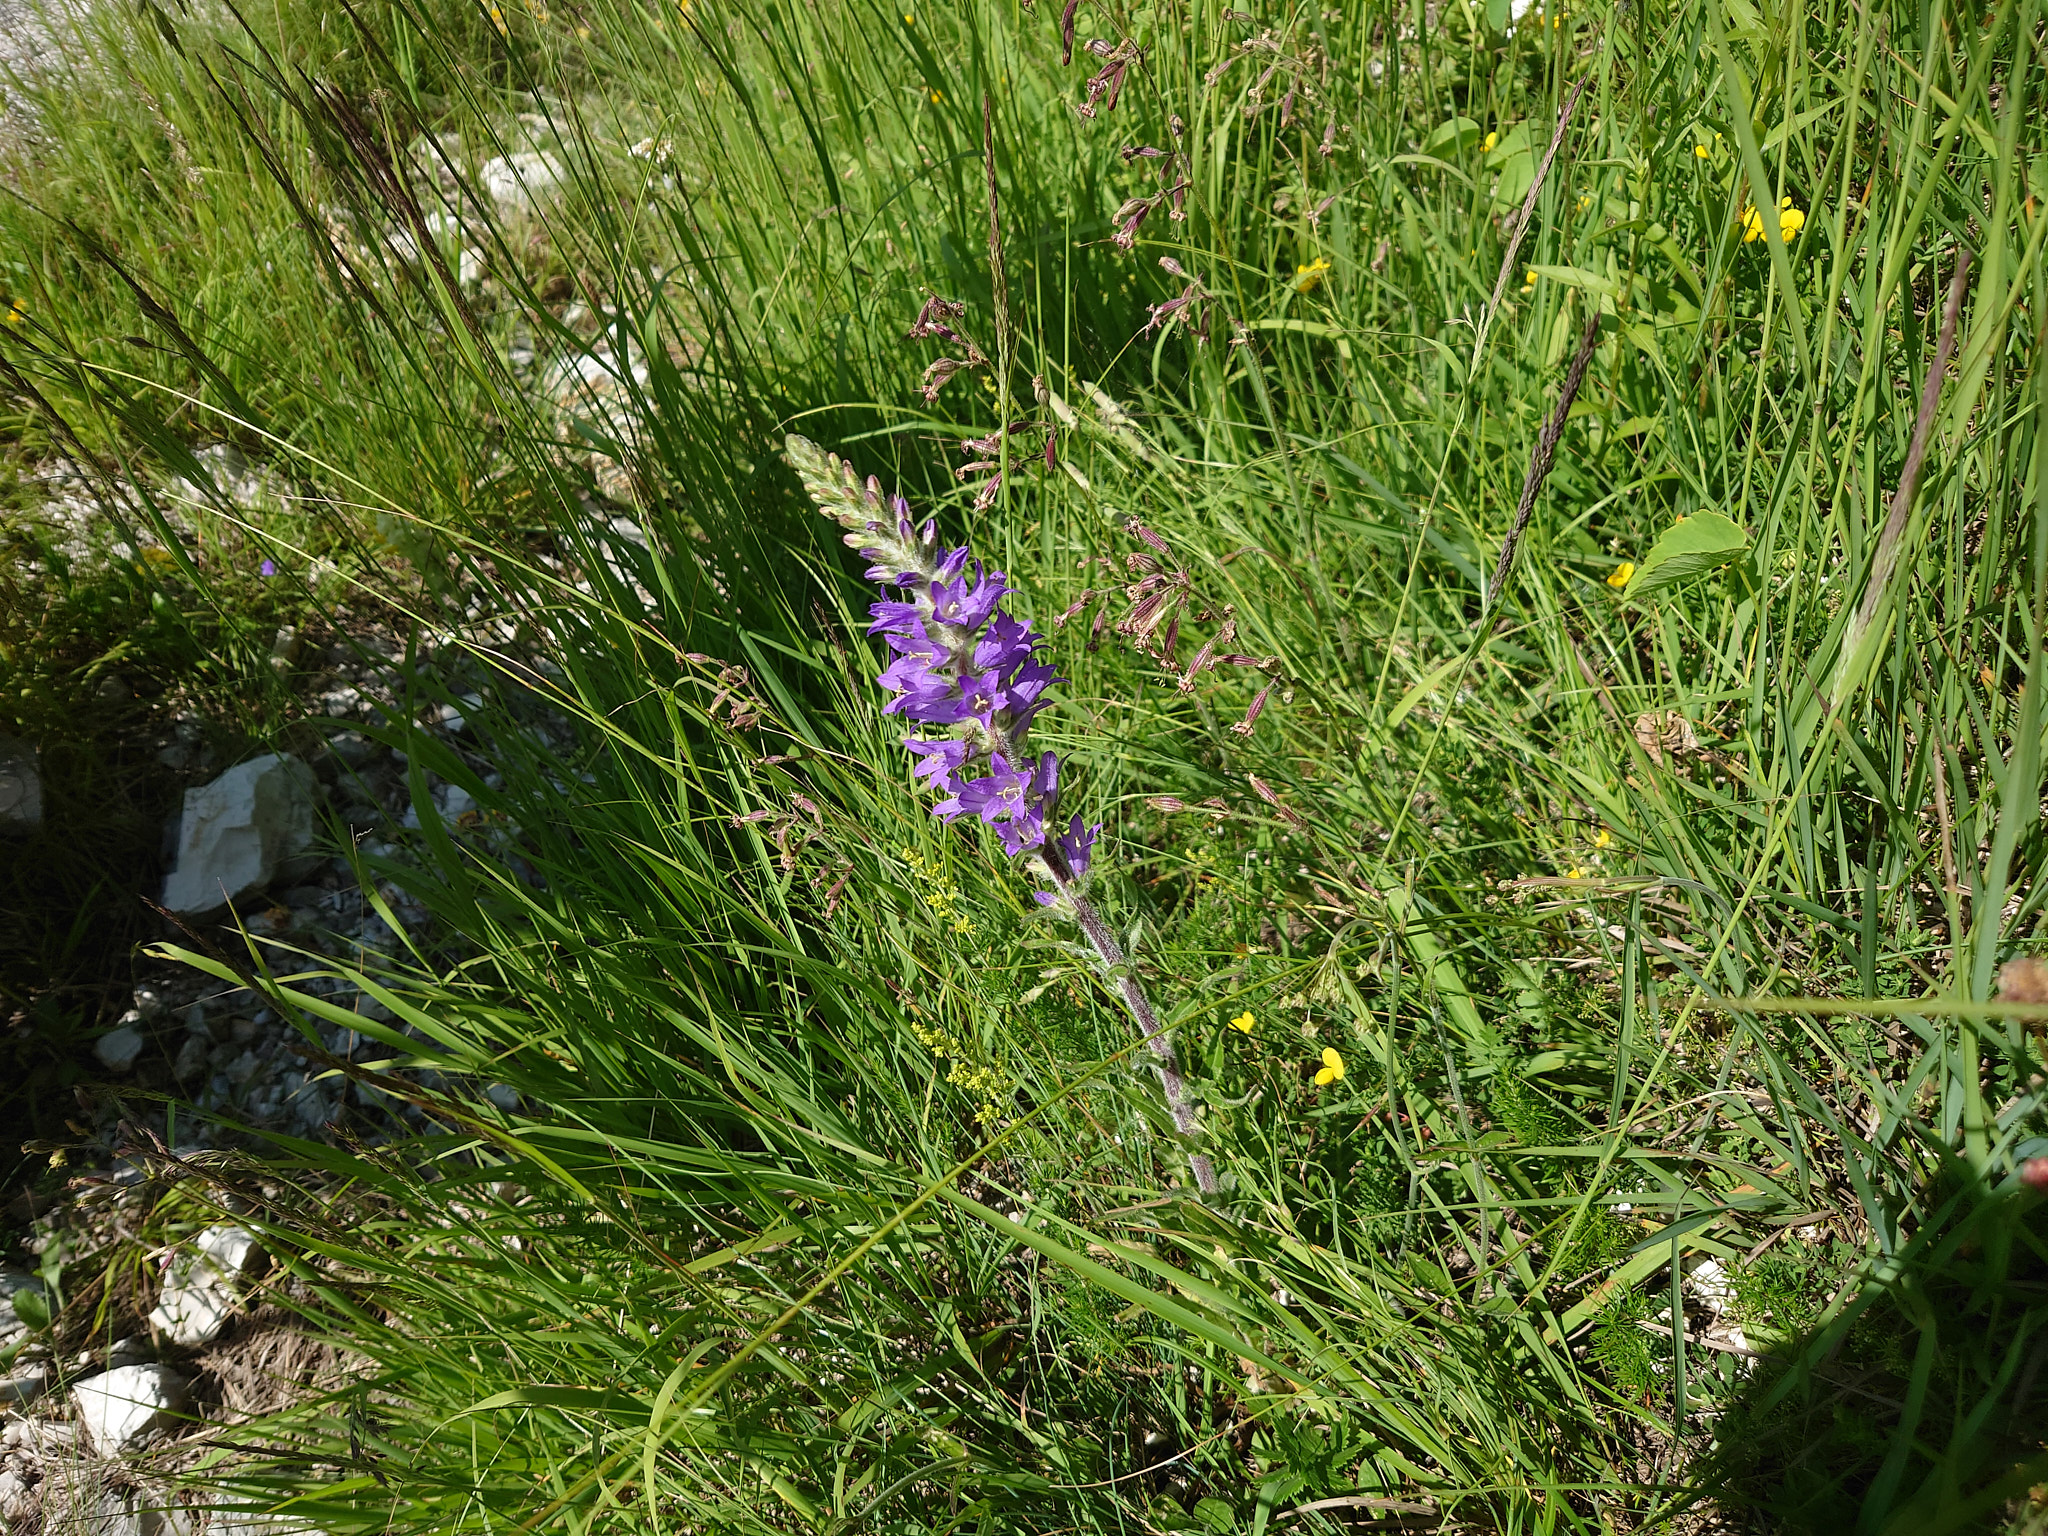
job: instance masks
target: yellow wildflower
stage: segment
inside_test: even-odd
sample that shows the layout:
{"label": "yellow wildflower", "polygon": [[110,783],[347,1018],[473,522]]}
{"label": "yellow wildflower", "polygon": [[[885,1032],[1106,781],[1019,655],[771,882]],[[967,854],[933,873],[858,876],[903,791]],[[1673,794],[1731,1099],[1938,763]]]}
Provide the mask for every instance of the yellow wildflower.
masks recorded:
{"label": "yellow wildflower", "polygon": [[1566,871],[1565,878],[1569,880],[1584,880],[1587,876],[1587,871],[1582,867],[1574,865]]}
{"label": "yellow wildflower", "polygon": [[1499,142],[1499,134],[1496,130],[1487,134],[1482,144],[1482,152],[1491,153]]}
{"label": "yellow wildflower", "polygon": [[26,310],[21,300],[16,299],[10,302],[5,318],[5,323],[11,327],[18,327],[24,323],[26,316]]}
{"label": "yellow wildflower", "polygon": [[1254,1015],[1248,1010],[1232,1018],[1228,1022],[1230,1028],[1239,1032],[1248,1034],[1253,1031],[1255,1024]]}
{"label": "yellow wildflower", "polygon": [[1613,839],[1609,830],[1603,827],[1596,834],[1593,841],[1595,847],[1604,849],[1612,845]]}
{"label": "yellow wildflower", "polygon": [[496,3],[489,5],[489,17],[494,27],[502,37],[509,37],[509,28],[501,9]]}
{"label": "yellow wildflower", "polygon": [[940,104],[943,100],[943,95],[938,89],[931,89],[929,93],[931,103],[935,105]]}
{"label": "yellow wildflower", "polygon": [[[1789,243],[1800,231],[1806,221],[1806,212],[1793,206],[1793,199],[1788,196],[1782,199],[1778,215],[1778,221],[1781,243]],[[1765,237],[1765,226],[1762,215],[1751,205],[1745,205],[1740,218],[1744,231],[1743,240],[1746,244]]]}
{"label": "yellow wildflower", "polygon": [[1325,258],[1319,256],[1310,263],[1298,266],[1295,284],[1297,291],[1304,293],[1312,291],[1321,284],[1323,276],[1330,268],[1330,262]]}
{"label": "yellow wildflower", "polygon": [[1533,291],[1538,281],[1538,273],[1532,268],[1526,272],[1523,287],[1525,293]]}
{"label": "yellow wildflower", "polygon": [[1694,150],[1695,156],[1702,160],[1710,159],[1711,151],[1707,146],[1703,145],[1695,145]]}
{"label": "yellow wildflower", "polygon": [[1636,567],[1633,561],[1623,561],[1604,579],[1610,587],[1618,590],[1626,587],[1635,573]]}
{"label": "yellow wildflower", "polygon": [[915,21],[914,13],[904,13],[904,22],[907,27],[915,27]]}
{"label": "yellow wildflower", "polygon": [[1586,211],[1592,207],[1594,199],[1591,193],[1582,194],[1578,201],[1578,207],[1581,212]]}
{"label": "yellow wildflower", "polygon": [[1316,1086],[1326,1086],[1341,1079],[1345,1074],[1345,1067],[1341,1056],[1334,1048],[1324,1048],[1321,1054],[1322,1067],[1315,1074],[1314,1081]]}

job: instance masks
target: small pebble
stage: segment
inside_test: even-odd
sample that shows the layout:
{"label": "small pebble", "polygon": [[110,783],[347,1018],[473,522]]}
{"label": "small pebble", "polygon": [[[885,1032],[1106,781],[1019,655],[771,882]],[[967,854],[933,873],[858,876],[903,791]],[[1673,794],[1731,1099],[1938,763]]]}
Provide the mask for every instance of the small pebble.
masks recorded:
{"label": "small pebble", "polygon": [[95,1043],[94,1049],[97,1057],[108,1070],[117,1073],[125,1073],[132,1068],[146,1046],[146,1039],[139,1030],[129,1026],[122,1026],[100,1037]]}

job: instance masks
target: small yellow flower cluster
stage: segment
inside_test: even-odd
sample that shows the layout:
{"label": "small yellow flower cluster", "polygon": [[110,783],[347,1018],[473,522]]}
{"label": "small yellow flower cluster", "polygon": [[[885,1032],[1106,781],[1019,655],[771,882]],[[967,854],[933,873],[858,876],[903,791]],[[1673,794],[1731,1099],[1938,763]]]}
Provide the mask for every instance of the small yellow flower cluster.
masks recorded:
{"label": "small yellow flower cluster", "polygon": [[1007,1089],[1008,1083],[992,1069],[956,1059],[948,1071],[946,1081],[983,1100],[987,1113],[981,1116],[984,1120],[993,1118],[993,1097]]}
{"label": "small yellow flower cluster", "polygon": [[[1787,196],[1782,199],[1778,219],[1781,243],[1789,244],[1802,228],[1806,220],[1805,212],[1794,207],[1792,198]],[[1747,243],[1764,238],[1766,228],[1762,217],[1752,204],[1744,208],[1741,218],[1744,231],[1743,242]]]}
{"label": "small yellow flower cluster", "polygon": [[1526,272],[1522,287],[1524,296],[1533,293],[1538,281],[1538,273],[1532,268]]}
{"label": "small yellow flower cluster", "polygon": [[1007,1079],[990,1067],[975,1062],[959,1040],[942,1030],[929,1027],[914,1019],[911,1026],[914,1036],[937,1058],[951,1058],[951,1063],[944,1081],[981,1100],[975,1119],[982,1124],[992,1123],[998,1116],[997,1100],[1009,1095],[1011,1085]]}
{"label": "small yellow flower cluster", "polygon": [[1325,258],[1319,256],[1307,265],[1298,265],[1295,283],[1295,287],[1298,292],[1309,293],[1321,285],[1324,276],[1330,269],[1330,262]]}
{"label": "small yellow flower cluster", "polygon": [[1321,1053],[1321,1067],[1314,1075],[1314,1084],[1319,1087],[1326,1086],[1341,1080],[1345,1074],[1345,1065],[1339,1052],[1334,1049],[1325,1047]]}
{"label": "small yellow flower cluster", "polygon": [[26,310],[21,300],[17,299],[10,302],[5,318],[5,323],[11,327],[18,327],[23,324],[26,318]]}
{"label": "small yellow flower cluster", "polygon": [[509,37],[509,26],[499,5],[493,2],[488,8],[489,17],[493,26],[501,37]]}
{"label": "small yellow flower cluster", "polygon": [[[1591,857],[1590,863],[1599,863],[1601,854],[1614,847],[1615,841],[1613,833],[1603,825],[1595,833],[1591,840],[1591,845],[1595,852]],[[1589,879],[1594,872],[1584,864],[1573,863],[1565,870],[1563,878],[1574,881]]]}
{"label": "small yellow flower cluster", "polygon": [[1252,1033],[1255,1027],[1255,1019],[1253,1014],[1248,1010],[1231,1018],[1228,1022],[1230,1028],[1241,1033],[1248,1034]]}
{"label": "small yellow flower cluster", "polygon": [[973,936],[976,927],[970,919],[956,910],[961,892],[936,861],[930,860],[913,848],[906,846],[899,850],[903,862],[920,888],[924,903],[942,919],[950,919],[951,931],[962,936]]}

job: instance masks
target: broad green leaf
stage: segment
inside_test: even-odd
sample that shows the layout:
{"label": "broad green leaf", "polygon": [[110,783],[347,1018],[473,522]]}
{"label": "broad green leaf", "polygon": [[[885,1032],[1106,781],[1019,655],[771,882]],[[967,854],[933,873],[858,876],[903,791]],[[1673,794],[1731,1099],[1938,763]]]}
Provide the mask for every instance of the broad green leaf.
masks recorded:
{"label": "broad green leaf", "polygon": [[1633,601],[1705,575],[1742,559],[1750,545],[1747,531],[1719,513],[1696,513],[1677,524],[1657,540],[1626,586],[1626,596]]}
{"label": "broad green leaf", "polygon": [[1486,156],[1485,165],[1498,173],[1491,197],[1497,206],[1517,207],[1526,196],[1535,176],[1536,158],[1531,146],[1527,124],[1521,124],[1508,131]]}
{"label": "broad green leaf", "polygon": [[1619,298],[1623,290],[1620,283],[1606,276],[1578,267],[1537,264],[1529,268],[1539,275],[1565,285],[1589,291],[1609,299]]}
{"label": "broad green leaf", "polygon": [[1487,152],[1485,163],[1491,169],[1500,170],[1509,160],[1530,154],[1529,128],[1525,123],[1515,125],[1500,136],[1492,148]]}
{"label": "broad green leaf", "polygon": [[1478,142],[1481,136],[1480,125],[1472,119],[1464,117],[1453,117],[1433,131],[1423,145],[1423,153],[1435,156],[1461,155]]}
{"label": "broad green leaf", "polygon": [[1347,335],[1342,328],[1322,322],[1292,318],[1255,320],[1247,323],[1247,329],[1255,331],[1261,330],[1291,332],[1332,341],[1340,358],[1348,362],[1352,356],[1352,349]]}
{"label": "broad green leaf", "polygon": [[47,1300],[41,1291],[31,1287],[21,1289],[13,1294],[11,1301],[15,1315],[26,1328],[33,1332],[41,1332],[49,1327],[51,1315]]}

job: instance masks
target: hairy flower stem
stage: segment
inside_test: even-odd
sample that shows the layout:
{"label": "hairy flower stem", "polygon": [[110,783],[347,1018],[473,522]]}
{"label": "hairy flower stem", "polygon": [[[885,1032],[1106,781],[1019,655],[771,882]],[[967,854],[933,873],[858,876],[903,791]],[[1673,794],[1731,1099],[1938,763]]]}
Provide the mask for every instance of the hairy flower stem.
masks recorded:
{"label": "hairy flower stem", "polygon": [[[1159,1019],[1106,921],[1085,897],[1056,847],[1040,849],[1040,860],[1070,907],[1076,922],[1137,1025],[1160,1078],[1165,1101],[1178,1134],[1190,1142],[1202,1133],[1192,1095],[1180,1070],[1171,1037]],[[1190,1162],[1198,1188],[1203,1195],[1215,1194],[1219,1189],[1212,1159],[1204,1152],[1190,1150]]]}

